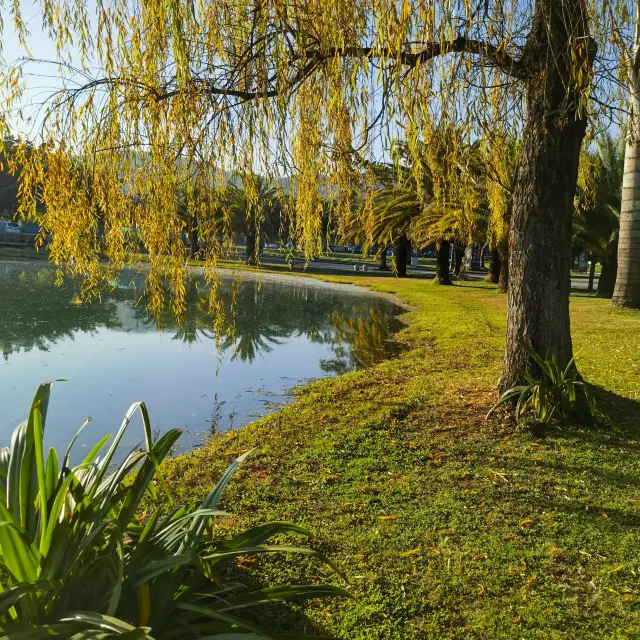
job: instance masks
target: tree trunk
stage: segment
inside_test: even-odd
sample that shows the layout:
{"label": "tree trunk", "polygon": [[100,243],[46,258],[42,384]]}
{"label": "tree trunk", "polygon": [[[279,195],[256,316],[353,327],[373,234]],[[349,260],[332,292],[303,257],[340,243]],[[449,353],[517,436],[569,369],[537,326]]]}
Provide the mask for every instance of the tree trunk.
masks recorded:
{"label": "tree trunk", "polygon": [[248,224],[245,232],[246,248],[246,265],[255,265],[257,261],[256,250],[256,231],[252,224]]}
{"label": "tree trunk", "polygon": [[395,272],[398,277],[406,277],[407,271],[407,256],[409,247],[409,243],[405,235],[398,238],[394,244],[394,256]]}
{"label": "tree trunk", "polygon": [[197,257],[200,251],[198,231],[198,224],[197,215],[192,215],[190,222],[189,244],[190,254],[190,258],[193,259]]}
{"label": "tree trunk", "polygon": [[594,287],[595,272],[596,264],[596,257],[592,252],[590,255],[590,266],[588,284],[588,292],[592,292]]}
{"label": "tree trunk", "polygon": [[489,267],[489,272],[486,279],[489,282],[496,284],[499,282],[499,278],[501,269],[501,261],[499,252],[497,246],[494,246],[491,251],[491,257]]}
{"label": "tree trunk", "polygon": [[640,77],[637,62],[640,50],[640,2],[636,0],[634,4],[634,62],[631,71],[632,76],[630,86],[630,109],[628,137],[625,153],[625,157],[617,257],[617,272],[614,292],[612,301],[614,305],[638,309],[640,308]]}
{"label": "tree trunk", "polygon": [[498,245],[498,249],[500,260],[500,268],[498,280],[498,289],[501,293],[505,293],[508,291],[509,281],[509,255],[508,242],[504,241]]}
{"label": "tree trunk", "polygon": [[435,282],[442,285],[450,285],[452,284],[450,276],[450,257],[451,243],[447,240],[442,240],[437,247],[437,253],[436,276]]}
{"label": "tree trunk", "polygon": [[454,243],[454,261],[453,272],[456,277],[459,276],[462,267],[462,263],[464,258],[466,249],[466,245],[459,243]]}
{"label": "tree trunk", "polygon": [[388,248],[384,247],[380,255],[380,259],[379,270],[382,271],[386,271],[388,270],[387,261],[387,256],[386,252]]}
{"label": "tree trunk", "polygon": [[[521,345],[525,342],[543,357],[554,354],[563,369],[572,357],[569,308],[572,218],[581,144],[586,131],[587,116],[580,102],[585,99],[577,82],[580,75],[585,90],[590,81],[594,49],[586,21],[587,11],[584,0],[536,0],[532,26],[523,55],[527,65],[540,68],[540,73],[531,75],[526,84],[527,109],[514,187],[512,216],[509,234],[509,275],[506,347],[503,375],[499,386],[503,390],[517,383],[523,370],[538,376],[536,364]],[[579,75],[575,65],[582,65]]]}
{"label": "tree trunk", "polygon": [[617,278],[618,264],[618,247],[616,243],[612,249],[610,259],[602,261],[602,267],[596,291],[598,297],[609,298],[613,296]]}
{"label": "tree trunk", "polygon": [[629,308],[640,309],[640,97],[636,94],[633,98],[632,112],[630,120],[636,123],[631,127],[634,137],[628,141],[626,147],[618,244],[617,269],[617,276],[612,300],[615,305]]}

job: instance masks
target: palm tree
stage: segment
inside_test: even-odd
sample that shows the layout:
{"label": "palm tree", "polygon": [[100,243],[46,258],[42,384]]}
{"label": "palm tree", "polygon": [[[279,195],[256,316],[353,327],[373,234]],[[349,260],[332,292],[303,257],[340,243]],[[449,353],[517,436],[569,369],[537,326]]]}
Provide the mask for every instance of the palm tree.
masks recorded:
{"label": "palm tree", "polygon": [[597,294],[602,297],[613,297],[618,263],[618,247],[620,227],[621,192],[624,170],[624,152],[625,140],[623,136],[616,140],[606,132],[597,142],[595,153],[584,152],[580,191],[573,223],[574,231],[574,246],[589,251],[592,257],[592,270],[595,266],[595,257],[601,263],[602,269],[598,283]]}
{"label": "palm tree", "polygon": [[633,56],[628,62],[630,77],[630,112],[628,137],[625,154],[625,165],[628,169],[624,173],[622,185],[622,198],[617,261],[618,269],[612,303],[621,306],[640,309],[640,200],[637,196],[640,185],[640,70],[638,64],[640,56],[640,0],[635,0],[634,5],[634,39]]}
{"label": "palm tree", "polygon": [[[374,167],[378,187],[373,197],[372,215],[365,230],[364,225],[350,230],[349,238],[365,238],[364,245],[393,246],[395,251],[395,270],[398,276],[406,276],[406,260],[410,245],[422,247],[435,242],[438,250],[436,283],[451,285],[449,257],[452,242],[462,247],[470,241],[485,240],[488,215],[484,194],[485,190],[480,143],[466,144],[457,131],[435,132],[430,144],[423,143],[421,154],[425,159],[419,172],[403,165],[396,167],[380,166]],[[401,160],[407,159],[406,144],[396,144]],[[461,263],[462,250],[457,253]]]}
{"label": "palm tree", "polygon": [[380,245],[385,256],[385,267],[386,265],[386,249],[390,244],[394,249],[394,265],[396,273],[400,277],[406,276],[407,260],[408,249],[410,245],[409,234],[413,219],[421,214],[422,206],[416,190],[409,187],[391,187],[378,190],[374,195],[373,218],[370,234],[374,244]]}
{"label": "palm tree", "polygon": [[232,226],[235,233],[241,233],[245,236],[246,248],[246,263],[252,265],[257,264],[260,248],[260,242],[264,220],[270,220],[273,227],[272,218],[279,217],[281,208],[275,189],[263,176],[255,175],[245,180],[243,187],[238,187],[232,184],[228,188],[228,201],[231,212]]}

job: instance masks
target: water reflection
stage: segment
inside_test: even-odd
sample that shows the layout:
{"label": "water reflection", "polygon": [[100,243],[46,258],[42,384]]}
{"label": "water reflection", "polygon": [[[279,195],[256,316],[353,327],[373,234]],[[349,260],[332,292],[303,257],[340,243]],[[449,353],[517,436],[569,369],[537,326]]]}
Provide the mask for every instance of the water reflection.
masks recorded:
{"label": "water reflection", "polygon": [[118,307],[120,292],[116,291],[93,301],[91,305],[81,305],[78,297],[80,290],[79,282],[68,281],[59,287],[55,286],[56,273],[54,269],[8,262],[0,264],[0,349],[6,361],[13,353],[38,349],[47,352],[52,344],[65,337],[72,338],[76,332],[93,332],[99,327],[114,329],[121,327]]}
{"label": "water reflection", "polygon": [[43,263],[0,262],[0,347],[4,360],[0,360],[0,446],[8,444],[12,428],[22,419],[36,386],[44,379],[66,378],[70,381],[58,387],[52,399],[48,445],[66,443],[82,421],[91,414],[93,432],[86,435],[88,443],[113,430],[131,401],[145,399],[158,432],[174,427],[184,428],[193,435],[189,445],[198,444],[200,435],[214,427],[221,430],[243,425],[285,401],[289,388],[302,381],[371,366],[397,351],[392,336],[398,329],[397,308],[387,301],[353,290],[338,289],[308,280],[239,280],[225,277],[218,291],[226,314],[218,341],[208,311],[208,292],[202,280],[195,277],[188,285],[188,304],[180,323],[176,322],[168,307],[155,317],[145,308],[141,273],[130,272],[89,304],[79,304],[80,283],[68,280],[55,287],[55,270]]}
{"label": "water reflection", "polygon": [[390,339],[398,329],[397,319],[392,316],[377,314],[371,309],[367,317],[346,317],[343,313],[337,312],[332,313],[331,319],[335,332],[332,342],[332,347],[336,357],[330,360],[323,360],[320,365],[324,370],[339,374],[345,373],[352,369],[362,369],[371,367],[385,359],[395,355],[402,349],[403,345]]}
{"label": "water reflection", "polygon": [[[234,282],[229,278],[224,281],[219,293],[224,311],[225,324],[222,328],[222,340],[216,345],[219,351],[232,353],[231,359],[252,363],[260,356],[270,352],[286,338],[303,336],[311,342],[329,345],[335,354],[335,358],[321,361],[323,371],[340,374],[356,369],[368,368],[397,353],[400,346],[393,338],[401,325],[395,314],[390,312],[389,306],[372,297],[368,299],[368,306],[364,306],[361,296],[351,300],[338,294],[331,295],[327,290],[317,290],[307,285],[255,280]],[[180,319],[176,319],[168,303],[159,315],[147,312],[144,294],[137,300],[133,314],[142,327],[174,332],[173,339],[189,344],[202,340],[216,340],[208,305],[208,290],[201,278],[192,278],[187,285],[185,310]],[[124,277],[123,282],[131,282],[131,277]]]}

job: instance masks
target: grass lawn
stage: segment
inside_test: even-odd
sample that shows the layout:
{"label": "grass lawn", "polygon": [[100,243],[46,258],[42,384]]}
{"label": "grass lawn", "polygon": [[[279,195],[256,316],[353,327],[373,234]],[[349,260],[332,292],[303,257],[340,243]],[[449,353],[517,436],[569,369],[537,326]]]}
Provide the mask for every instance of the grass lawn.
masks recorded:
{"label": "grass lawn", "polygon": [[[284,629],[351,639],[640,638],[640,313],[614,311],[608,301],[585,297],[572,299],[572,319],[578,366],[589,381],[601,387],[600,402],[620,429],[566,428],[536,434],[516,426],[506,412],[486,421],[485,414],[495,400],[494,386],[500,374],[505,322],[505,298],[483,283],[441,288],[423,280],[351,276],[333,280],[357,282],[397,296],[414,309],[405,315],[407,326],[399,336],[410,348],[399,357],[369,370],[317,382],[301,389],[295,403],[256,423],[218,438],[195,452],[172,459],[162,467],[174,496],[184,502],[204,495],[237,453],[258,447],[230,485],[223,507],[234,515],[218,521],[221,532],[265,520],[290,520],[309,527],[317,537],[314,544],[335,559],[351,577],[353,601],[313,601],[303,605],[265,609]],[[324,567],[288,556],[239,564],[242,581],[315,582],[338,580]]]}

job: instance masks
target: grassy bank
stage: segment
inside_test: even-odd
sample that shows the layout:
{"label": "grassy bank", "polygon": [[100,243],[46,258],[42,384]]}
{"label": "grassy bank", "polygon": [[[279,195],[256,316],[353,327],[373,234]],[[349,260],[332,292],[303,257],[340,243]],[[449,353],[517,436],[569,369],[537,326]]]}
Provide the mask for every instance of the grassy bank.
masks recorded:
{"label": "grassy bank", "polygon": [[[357,282],[395,295],[414,309],[405,315],[407,326],[400,336],[410,348],[398,358],[372,369],[314,383],[301,391],[295,403],[249,427],[218,437],[202,449],[169,461],[164,468],[171,491],[179,501],[202,497],[235,455],[252,447],[259,447],[229,487],[224,507],[233,514],[220,525],[228,530],[256,521],[290,519],[316,532],[318,545],[340,563],[352,580],[353,602],[312,602],[303,607],[276,609],[281,627],[352,639],[404,638],[637,638],[640,627],[640,372],[640,314],[614,311],[607,301],[583,297],[572,300],[572,319],[579,367],[589,380],[603,388],[599,399],[621,430],[564,429],[538,433],[516,428],[506,413],[485,421],[500,371],[505,321],[505,298],[486,285],[438,287],[424,281],[372,278],[361,275]],[[297,582],[324,580],[330,575],[321,567],[286,557],[238,566],[243,580],[258,581],[271,575]],[[347,282],[356,278],[331,278]]]}

